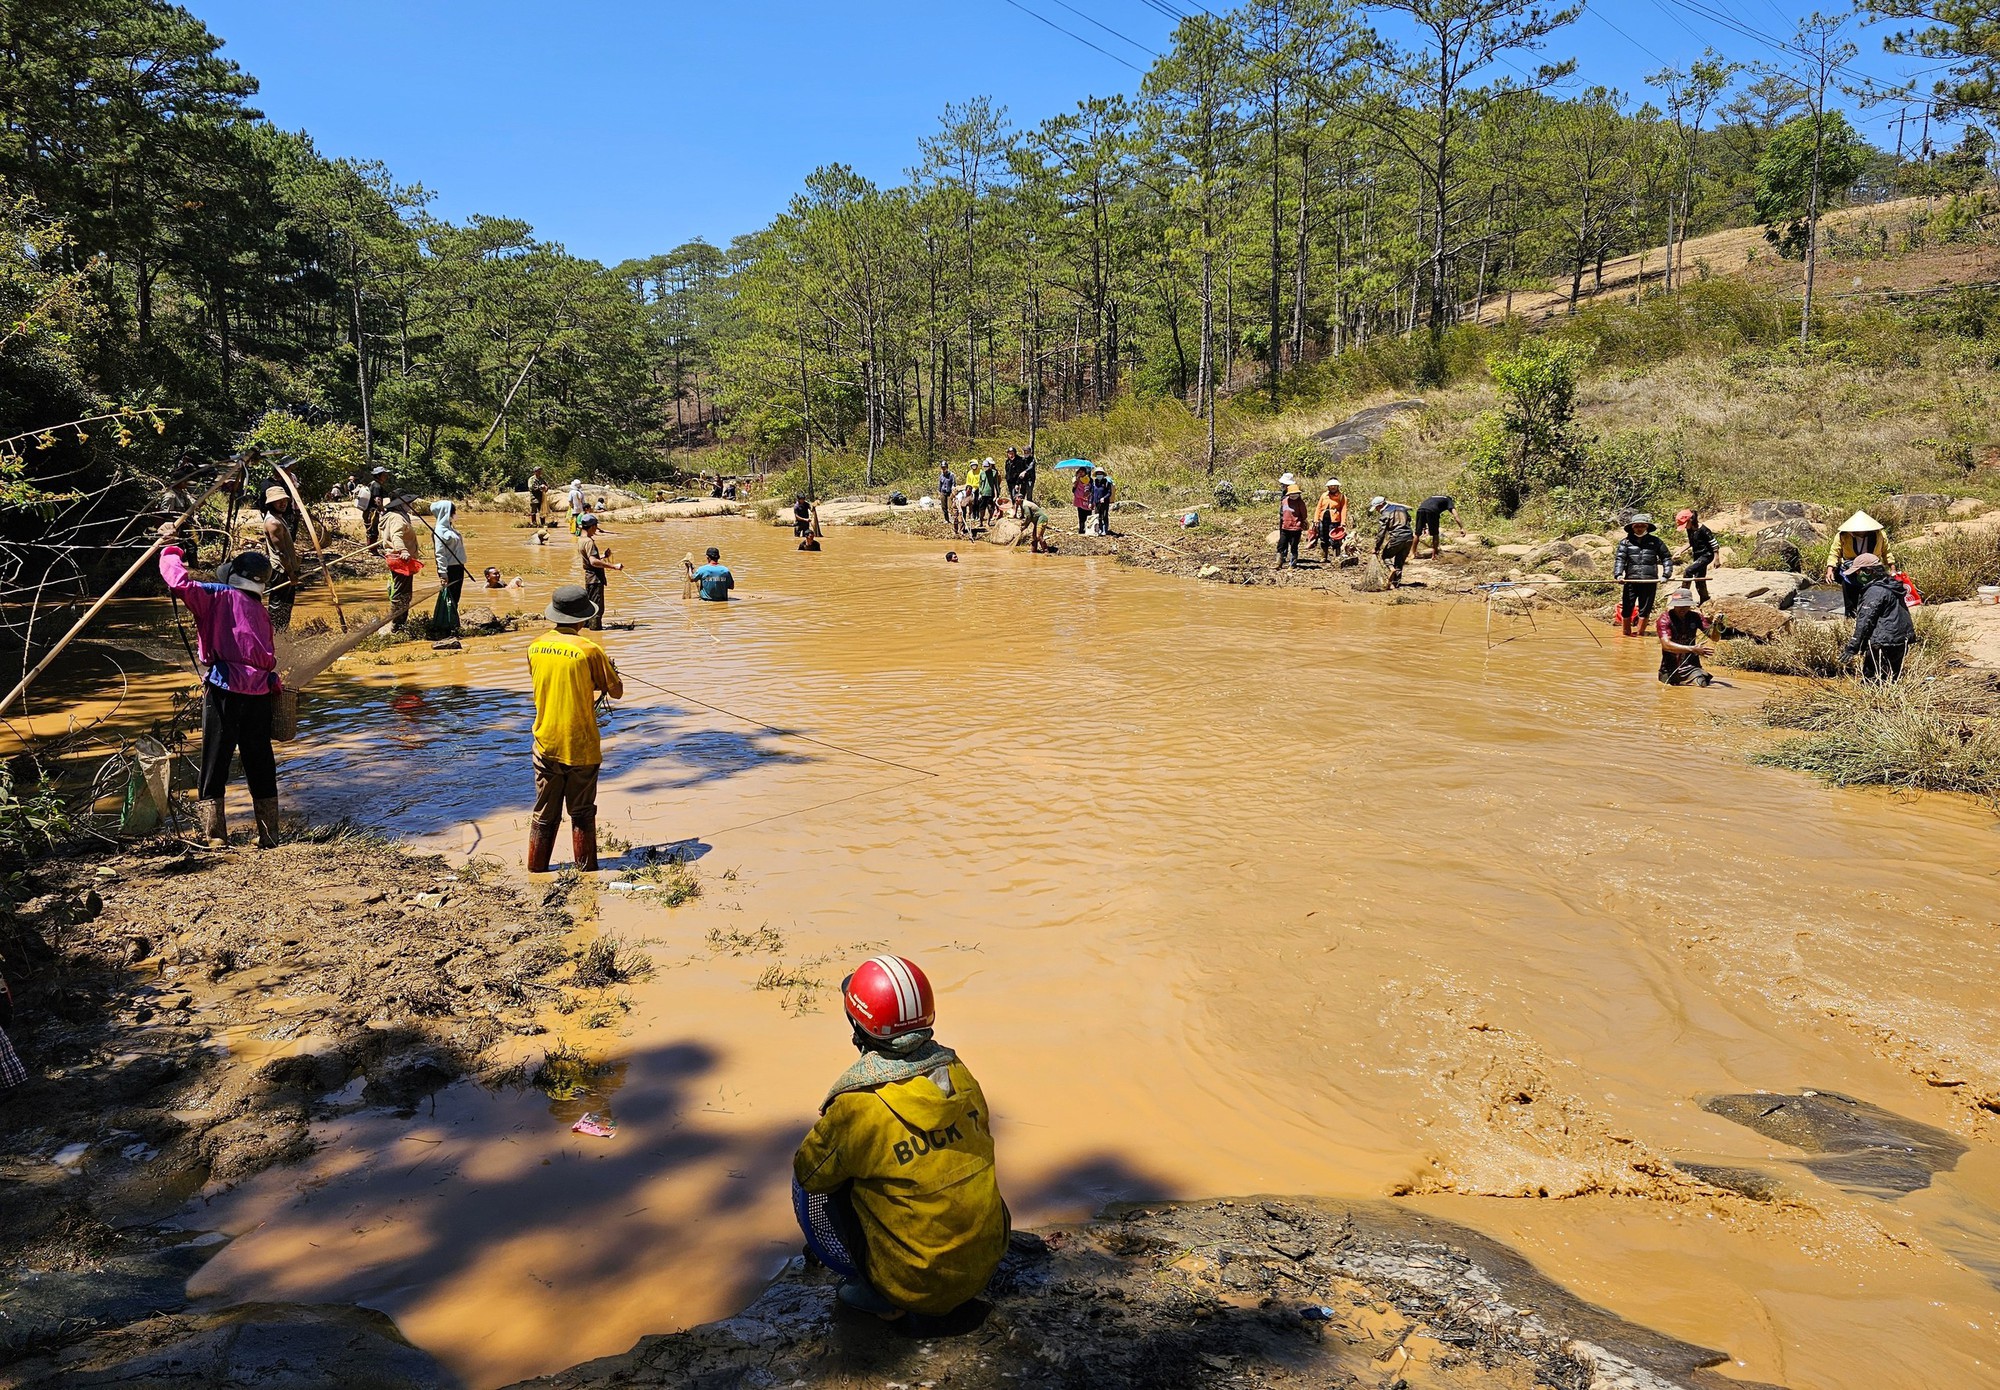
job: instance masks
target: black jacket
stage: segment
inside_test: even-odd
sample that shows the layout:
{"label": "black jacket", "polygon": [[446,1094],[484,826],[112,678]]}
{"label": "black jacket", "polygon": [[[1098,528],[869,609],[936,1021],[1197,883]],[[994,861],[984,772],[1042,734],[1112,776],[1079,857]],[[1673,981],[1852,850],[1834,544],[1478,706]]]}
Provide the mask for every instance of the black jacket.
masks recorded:
{"label": "black jacket", "polygon": [[1672,577],[1673,567],[1670,551],[1657,533],[1649,531],[1644,537],[1636,537],[1628,532],[1618,543],[1614,558],[1614,578],[1619,579],[1656,579]]}
{"label": "black jacket", "polygon": [[1845,655],[1850,658],[1869,646],[1895,646],[1915,642],[1916,630],[1907,605],[1907,592],[1900,580],[1885,572],[1870,580],[1857,604],[1853,634],[1845,648]]}
{"label": "black jacket", "polygon": [[1690,564],[1700,564],[1712,562],[1719,557],[1719,548],[1713,533],[1710,528],[1702,524],[1697,524],[1689,535]]}

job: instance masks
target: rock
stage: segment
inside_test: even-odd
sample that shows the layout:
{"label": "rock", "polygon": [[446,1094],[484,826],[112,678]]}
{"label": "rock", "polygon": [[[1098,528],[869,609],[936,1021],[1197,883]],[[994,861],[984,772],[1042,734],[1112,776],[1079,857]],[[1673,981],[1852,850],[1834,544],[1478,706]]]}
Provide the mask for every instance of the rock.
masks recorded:
{"label": "rock", "polygon": [[1912,527],[1943,518],[1948,514],[1953,504],[1953,498],[1941,494],[1906,493],[1889,496],[1880,506],[1883,515],[1879,518],[1893,526]]}
{"label": "rock", "polygon": [[1766,641],[1791,626],[1791,616],[1772,604],[1756,599],[1727,596],[1715,599],[1707,608],[1715,622],[1718,636],[1743,636],[1759,642]]}
{"label": "rock", "polygon": [[1405,416],[1423,410],[1424,402],[1413,399],[1405,399],[1370,407],[1313,436],[1314,440],[1326,454],[1330,463],[1338,463],[1367,449],[1379,440],[1393,424]]}
{"label": "rock", "polygon": [[1265,489],[1259,489],[1252,492],[1250,499],[1253,504],[1266,504],[1278,501],[1281,494]]}
{"label": "rock", "polygon": [[126,1324],[186,1306],[186,1282],[216,1251],[216,1246],[184,1243],[109,1259],[88,1269],[39,1271],[18,1267],[9,1270],[6,1319],[0,1325],[0,1361],[30,1350],[75,1339],[97,1328]]}
{"label": "rock", "polygon": [[1802,501],[1788,500],[1753,501],[1748,506],[1748,513],[1752,521],[1766,524],[1785,520],[1807,519],[1810,514],[1807,504]]}
{"label": "rock", "polygon": [[1968,519],[1979,516],[1990,510],[1990,504],[1980,499],[1972,498],[1961,498],[1951,502],[1947,513],[1950,518],[1956,520]]}
{"label": "rock", "polygon": [[1540,569],[1552,564],[1558,564],[1569,559],[1577,553],[1577,547],[1567,541],[1557,540],[1534,549],[1526,555],[1524,563],[1530,568]]}
{"label": "rock", "polygon": [[980,538],[989,543],[1004,547],[1011,547],[1023,543],[1028,535],[1019,522],[1009,518],[998,519]]}
{"label": "rock", "polygon": [[1562,571],[1566,574],[1594,575],[1603,565],[1602,559],[1588,551],[1575,550],[1562,563]]}
{"label": "rock", "polygon": [[1535,547],[1518,544],[1503,544],[1495,548],[1498,555],[1509,558],[1522,558],[1534,553]]}
{"label": "rock", "polygon": [[489,606],[479,605],[462,609],[461,614],[461,626],[466,629],[487,632],[497,632],[509,630],[515,625],[516,619],[511,615],[502,616]]}
{"label": "rock", "polygon": [[1805,575],[1784,571],[1729,568],[1713,570],[1705,580],[1712,599],[1732,598],[1757,600],[1781,610],[1789,610],[1796,594],[1811,583]]}
{"label": "rock", "polygon": [[409,1107],[455,1080],[461,1071],[449,1058],[428,1047],[415,1047],[386,1057],[370,1067],[362,1098],[369,1104]]}
{"label": "rock", "polygon": [[1809,520],[1795,518],[1782,520],[1762,528],[1756,535],[1758,549],[1762,550],[1786,541],[1799,545],[1805,545],[1826,539],[1828,533],[1823,527]]}
{"label": "rock", "polygon": [[1237,504],[1237,495],[1234,483],[1227,479],[1217,479],[1212,486],[1212,492],[1217,507],[1223,510],[1233,509]]}
{"label": "rock", "polygon": [[1208,580],[1220,579],[1224,577],[1224,572],[1220,567],[1211,564],[1201,566],[1197,573],[1197,579]]}
{"label": "rock", "polygon": [[429,1356],[405,1340],[388,1317],[376,1311],[343,1305],[246,1304],[212,1313],[154,1317],[98,1339],[87,1348],[85,1357],[54,1372],[20,1382],[21,1390],[143,1390],[380,1390],[457,1390],[458,1382]]}
{"label": "rock", "polygon": [[1890,1198],[1929,1187],[1933,1173],[1950,1171],[1968,1148],[1945,1131],[1895,1114],[1870,1103],[1832,1092],[1805,1090],[1797,1094],[1750,1093],[1717,1095],[1702,1102],[1703,1109],[1749,1128],[1764,1136],[1821,1157],[1803,1160],[1802,1165],[1824,1179],[1851,1190]]}
{"label": "rock", "polygon": [[1128,511],[1146,512],[1151,510],[1150,506],[1139,501],[1127,499],[1119,499],[1112,502],[1111,509],[1113,513]]}

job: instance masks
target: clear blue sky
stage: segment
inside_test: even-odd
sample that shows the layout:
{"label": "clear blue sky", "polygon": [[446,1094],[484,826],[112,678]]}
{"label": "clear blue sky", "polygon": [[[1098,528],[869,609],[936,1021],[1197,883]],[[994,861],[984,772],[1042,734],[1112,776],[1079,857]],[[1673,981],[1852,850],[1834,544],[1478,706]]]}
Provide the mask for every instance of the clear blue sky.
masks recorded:
{"label": "clear blue sky", "polygon": [[[576,253],[611,262],[666,250],[699,234],[718,244],[768,223],[816,165],[844,161],[882,184],[898,183],[946,103],[985,93],[1006,106],[1017,124],[1032,125],[1087,96],[1134,90],[1140,74],[1002,0],[864,0],[844,5],[782,0],[703,4],[596,0],[183,0],[226,44],[225,53],[263,83],[258,105],[278,124],[311,132],[324,154],[384,160],[402,182],[420,182],[436,194],[435,211],[454,220],[478,212],[522,217]],[[1580,80],[1640,92],[1645,73],[1698,56],[1706,43],[1737,60],[1776,60],[1773,50],[1671,0],[1598,0],[1544,55],[1580,59]],[[1020,5],[1143,68],[1151,58],[1090,20],[1157,52],[1167,48],[1170,20],[1141,0],[1015,0]],[[1790,36],[1801,10],[1789,0],[1698,0],[1701,6],[1771,36]],[[1912,64],[1882,55],[1879,34],[1857,31],[1857,69],[1891,83]],[[1893,110],[1857,114],[1872,140],[1894,147]]]}

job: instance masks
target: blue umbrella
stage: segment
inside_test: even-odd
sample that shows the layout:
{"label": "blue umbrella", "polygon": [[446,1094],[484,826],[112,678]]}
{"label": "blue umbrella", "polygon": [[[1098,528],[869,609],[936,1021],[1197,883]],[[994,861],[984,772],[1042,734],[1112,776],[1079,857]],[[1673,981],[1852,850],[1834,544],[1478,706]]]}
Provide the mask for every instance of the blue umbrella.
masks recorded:
{"label": "blue umbrella", "polygon": [[1056,470],[1075,469],[1090,469],[1094,467],[1093,463],[1087,460],[1079,459],[1067,459],[1055,465]]}

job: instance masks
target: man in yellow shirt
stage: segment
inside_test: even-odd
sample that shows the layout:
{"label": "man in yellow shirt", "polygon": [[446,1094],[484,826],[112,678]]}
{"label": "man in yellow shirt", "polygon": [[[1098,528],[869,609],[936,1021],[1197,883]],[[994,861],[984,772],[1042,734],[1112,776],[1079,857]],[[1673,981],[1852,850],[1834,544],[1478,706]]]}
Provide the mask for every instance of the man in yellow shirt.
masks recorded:
{"label": "man in yellow shirt", "polygon": [[615,666],[599,643],[581,629],[599,612],[580,584],[557,588],[545,615],[556,628],[532,644],[528,652],[536,709],[533,737],[535,792],[528,856],[529,872],[547,872],[565,806],[572,822],[574,867],[586,871],[597,870],[596,791],[602,756],[594,702],[599,691],[613,698],[622,697],[623,685]]}
{"label": "man in yellow shirt", "polygon": [[842,984],[843,1001],[861,1057],[837,1080],[794,1158],[794,1209],[813,1255],[842,1277],[840,1302],[893,1321],[907,1313],[943,1317],[979,1295],[995,1272],[1008,1244],[1010,1219],[996,1183],[990,1113],[978,1083],[952,1050],[934,1042],[935,1004],[931,986],[919,967],[902,957],[884,955],[862,963]]}

